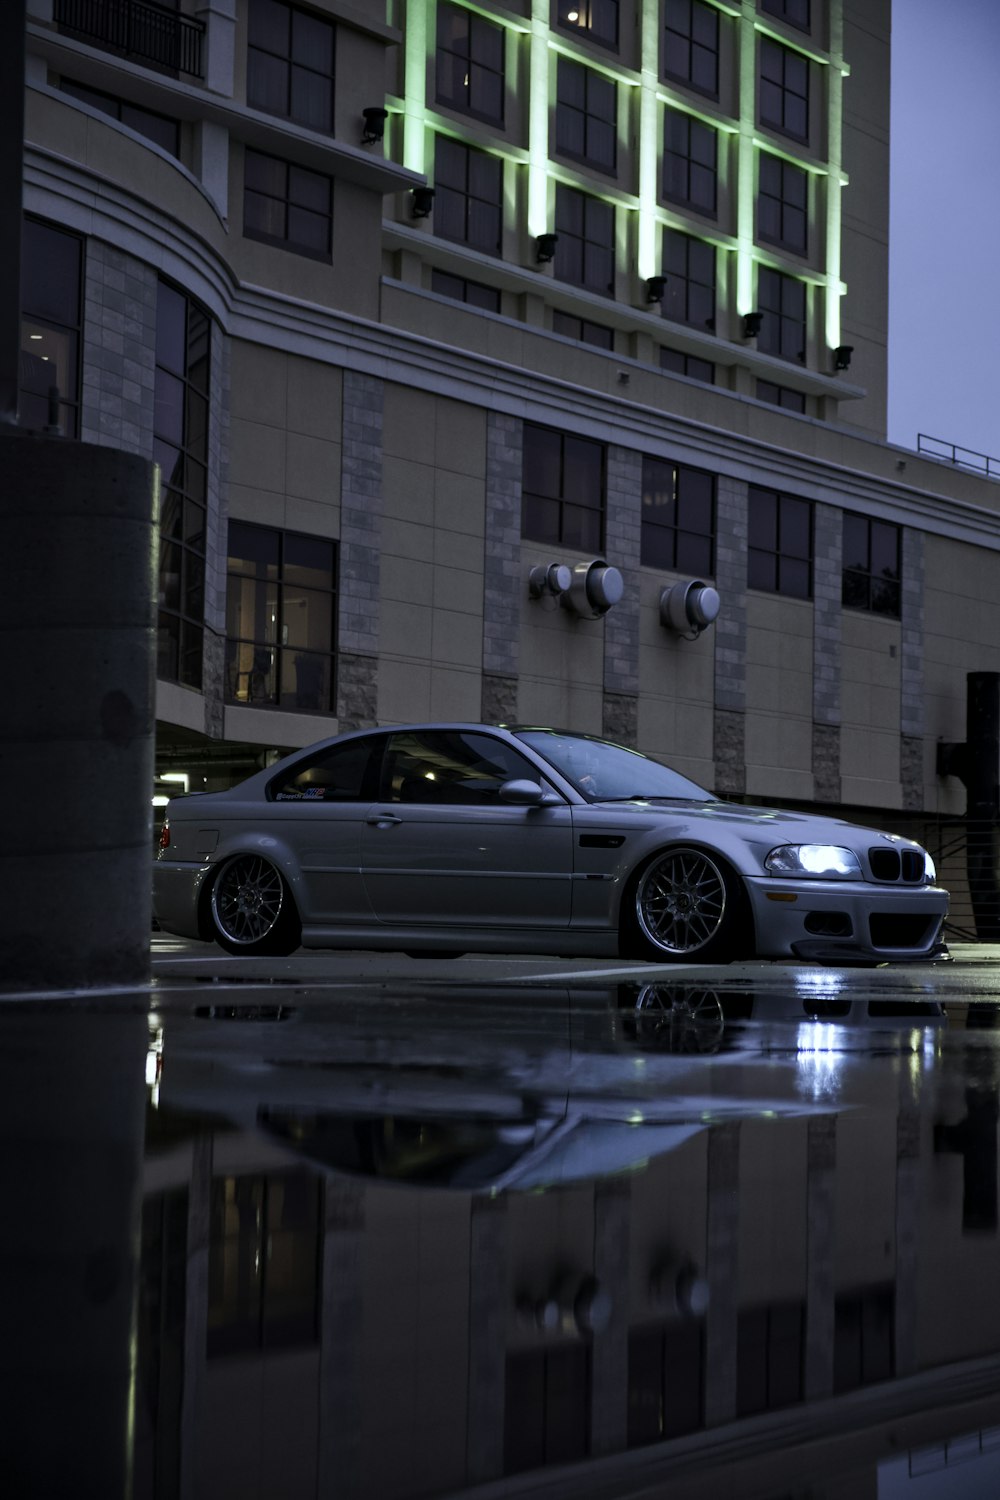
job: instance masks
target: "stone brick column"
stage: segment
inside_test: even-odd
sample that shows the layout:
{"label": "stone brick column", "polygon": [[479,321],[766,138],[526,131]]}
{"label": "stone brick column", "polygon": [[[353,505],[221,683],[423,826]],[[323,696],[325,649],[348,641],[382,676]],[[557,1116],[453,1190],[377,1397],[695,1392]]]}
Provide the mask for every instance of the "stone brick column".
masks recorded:
{"label": "stone brick column", "polygon": [[469,1275],[469,1348],[467,1425],[467,1483],[473,1485],[502,1477],[504,1461],[504,1423],[505,1411],[508,1230],[506,1203],[503,1198],[473,1198],[470,1206]]}
{"label": "stone brick column", "polygon": [[705,1421],[707,1426],[716,1426],[735,1419],[737,1412],[738,1253],[739,1223],[739,1125],[731,1123],[710,1127],[708,1143],[708,1194],[706,1252],[706,1275],[709,1287],[709,1304],[706,1319],[705,1350]]}
{"label": "stone brick column", "polygon": [[84,277],[84,317],[81,439],[151,458],[154,408],[157,274],[150,266],[93,237],[87,241]]}
{"label": "stone brick column", "polygon": [[841,799],[840,746],[842,626],[842,512],[834,507],[818,504],[814,508],[813,709],[813,735],[812,758],[814,797],[817,802],[839,803]]}
{"label": "stone brick column", "polygon": [[516,720],[521,604],[526,592],[526,580],[521,577],[521,507],[523,447],[521,419],[492,412],[487,417],[486,511],[484,551],[483,665],[481,712],[485,723]]}
{"label": "stone brick column", "polygon": [[594,1276],[610,1300],[611,1310],[607,1325],[594,1331],[592,1347],[591,1425],[591,1456],[622,1451],[627,1447],[628,1419],[629,1255],[631,1212],[631,1182],[626,1177],[598,1183],[594,1191]]}
{"label": "stone brick column", "polygon": [[923,738],[926,730],[924,691],[924,623],[925,533],[904,527],[902,539],[901,638],[901,786],[903,810],[920,812],[924,804]]}
{"label": "stone brick column", "polygon": [[322,1323],[320,1335],[318,1471],[317,1495],[357,1496],[362,1493],[361,1419],[362,1415],[362,1364],[364,1341],[363,1303],[365,1216],[365,1189],[362,1183],[327,1180],[324,1195],[324,1230],[322,1252]]}
{"label": "stone brick column", "polygon": [[808,1121],[807,1152],[806,1237],[807,1244],[804,1393],[807,1400],[833,1395],[835,1339],[835,1217],[836,1115],[814,1117]]}
{"label": "stone brick column", "polygon": [[607,456],[606,523],[606,556],[609,564],[620,569],[624,583],[623,598],[604,618],[603,732],[608,737],[635,747],[638,735],[640,571],[642,457],[638,452],[612,445]]}
{"label": "stone brick column", "polygon": [[748,513],[748,486],[746,482],[719,476],[717,483],[717,537],[716,582],[721,602],[720,613],[715,625],[715,699],[714,732],[715,790],[720,794],[742,796],[746,789],[745,753],[746,663],[746,602]]}
{"label": "stone brick column", "polygon": [[370,727],[377,722],[377,666],[379,643],[379,592],[382,506],[384,382],[377,378],[345,370],[343,380],[343,417],[340,562],[340,588],[338,604],[338,677],[337,710],[340,730]]}

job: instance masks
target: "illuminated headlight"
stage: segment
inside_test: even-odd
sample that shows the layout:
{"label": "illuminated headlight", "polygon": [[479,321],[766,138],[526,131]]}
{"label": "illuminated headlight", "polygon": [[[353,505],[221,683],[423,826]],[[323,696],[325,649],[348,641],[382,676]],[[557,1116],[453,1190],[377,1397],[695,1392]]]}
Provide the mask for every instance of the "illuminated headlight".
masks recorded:
{"label": "illuminated headlight", "polygon": [[925,851],[925,879],[926,883],[935,883],[937,878],[936,866],[930,854]]}
{"label": "illuminated headlight", "polygon": [[796,877],[845,878],[863,878],[858,858],[849,850],[841,847],[813,844],[794,846],[781,846],[771,851],[764,860],[764,866],[769,874]]}

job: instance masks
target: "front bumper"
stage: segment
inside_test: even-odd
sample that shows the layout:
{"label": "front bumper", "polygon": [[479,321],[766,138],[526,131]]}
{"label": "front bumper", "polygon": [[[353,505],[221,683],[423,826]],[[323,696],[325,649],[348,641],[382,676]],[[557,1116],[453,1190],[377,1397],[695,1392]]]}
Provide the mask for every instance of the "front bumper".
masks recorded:
{"label": "front bumper", "polygon": [[949,903],[948,891],[936,886],[912,887],[856,881],[758,878],[748,878],[745,883],[754,916],[757,952],[760,957],[794,957],[821,962],[912,960],[937,956]]}

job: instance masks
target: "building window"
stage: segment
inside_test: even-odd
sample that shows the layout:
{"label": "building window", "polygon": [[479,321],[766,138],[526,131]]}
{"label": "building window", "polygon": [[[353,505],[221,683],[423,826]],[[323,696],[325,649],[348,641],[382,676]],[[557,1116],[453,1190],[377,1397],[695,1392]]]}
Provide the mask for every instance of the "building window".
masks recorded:
{"label": "building window", "polygon": [[433,269],[431,281],[431,290],[437,294],[495,313],[500,313],[501,297],[498,289],[458,276]]}
{"label": "building window", "polygon": [[437,103],[494,124],[502,125],[504,120],[505,86],[505,37],[503,28],[460,6],[441,3],[437,15]]}
{"label": "building window", "polygon": [[769,381],[758,379],[756,386],[756,393],[757,399],[780,407],[786,410],[804,414],[806,410],[806,399],[804,393],[777,384]]}
{"label": "building window", "polygon": [[716,311],[715,269],[716,255],[714,246],[677,230],[665,229],[663,244],[663,268],[666,284],[661,306],[662,315],[671,320],[714,331]]}
{"label": "building window", "polygon": [[714,577],[714,547],[716,516],[715,477],[707,472],[651,457],[644,457],[642,480],[641,563],[647,566],[688,573],[705,578]]}
{"label": "building window", "polygon": [[214,1178],[211,1191],[207,1336],[207,1354],[210,1358],[254,1351],[308,1347],[317,1343],[321,1265],[322,1183],[309,1172],[293,1171],[263,1175]]}
{"label": "building window", "polygon": [[763,12],[776,16],[784,20],[789,24],[803,31],[810,31],[810,0],[761,0],[761,8]]}
{"label": "building window", "polygon": [[664,118],[663,196],[670,201],[685,204],[706,215],[715,217],[717,210],[717,131],[682,111],[666,108]]}
{"label": "building window", "polygon": [[891,1380],[895,1374],[895,1288],[891,1284],[866,1288],[853,1294],[837,1295],[834,1305],[833,1391],[838,1395],[871,1384]]}
{"label": "building window", "polygon": [[614,332],[611,328],[556,310],[553,314],[553,331],[561,335],[607,351],[614,350]]}
{"label": "building window", "polygon": [[275,0],[250,0],[248,20],[247,105],[267,113],[289,119],[317,132],[333,133],[334,26],[326,19]]}
{"label": "building window", "polygon": [[585,1460],[591,1450],[590,1415],[592,1396],[591,1345],[589,1340],[557,1347],[507,1354],[503,1400],[504,1452],[504,1474],[514,1474],[552,1465]]}
{"label": "building window", "polygon": [[558,24],[563,28],[612,50],[618,50],[619,0],[558,0]]}
{"label": "building window", "polygon": [[491,254],[498,254],[501,248],[503,163],[499,157],[462,144],[448,137],[437,136],[435,162],[434,230],[437,235]]}
{"label": "building window", "polygon": [[610,203],[563,184],[556,184],[555,225],[558,238],[553,269],[557,278],[605,295],[613,295],[615,259],[614,241],[615,223],[614,208]]}
{"label": "building window", "polygon": [[809,502],[767,488],[751,486],[749,492],[748,587],[801,599],[811,598],[812,589],[812,508]]}
{"label": "building window", "polygon": [[229,526],[227,602],[227,698],[230,702],[325,714],[333,711],[334,657],[335,544],[329,540],[232,521]]}
{"label": "building window", "polygon": [[41,429],[50,423],[50,392],[58,403],[59,423],[66,437],[79,436],[80,363],[83,245],[79,236],[34,219],[24,218],[22,231],[21,320],[18,391],[20,425],[28,429]]}
{"label": "building window", "polygon": [[808,176],[803,169],[770,154],[762,153],[759,158],[758,237],[763,241],[776,244],[803,255],[807,252],[808,194]]}
{"label": "building window", "polygon": [[717,98],[719,91],[719,13],[714,7],[699,0],[665,0],[664,75],[677,80],[712,98]]}
{"label": "building window", "polygon": [[737,1336],[737,1414],[747,1416],[792,1405],[804,1399],[803,1374],[805,1346],[805,1305],[797,1302],[741,1310],[738,1317]]}
{"label": "building window", "polygon": [[172,156],[179,157],[180,126],[178,121],[70,80],[64,79],[59,83],[60,90],[99,111],[155,143]]}
{"label": "building window", "polygon": [[901,602],[901,528],[894,524],[846,512],[843,518],[843,574],[842,603],[846,607],[899,618]]}
{"label": "building window", "polygon": [[558,61],[557,85],[556,146],[561,153],[609,173],[615,171],[617,138],[617,86],[604,75],[561,56]]}
{"label": "building window", "polygon": [[204,310],[175,287],[161,279],[157,291],[153,442],[153,457],[161,470],[158,643],[157,676],[199,689],[202,681],[209,431],[210,321]]}
{"label": "building window", "polygon": [[332,183],[331,178],[246,147],[244,159],[244,233],[247,238],[273,245],[320,260],[326,260],[330,257],[332,238]]}
{"label": "building window", "polygon": [[584,551],[599,552],[603,545],[605,498],[605,445],[590,440],[526,423],[523,428],[522,533],[526,539],[544,543],[562,544]]}
{"label": "building window", "polygon": [[684,1320],[631,1329],[628,1335],[628,1411],[627,1442],[629,1448],[678,1437],[704,1427],[705,1320],[688,1317]]}
{"label": "building window", "polygon": [[760,40],[760,121],[797,140],[807,141],[809,133],[809,64],[805,55],[763,36]]}
{"label": "building window", "polygon": [[709,384],[715,384],[715,366],[713,362],[661,345],[659,359],[661,369]]}
{"label": "building window", "polygon": [[769,268],[761,267],[758,274],[758,306],[763,315],[761,327],[757,342],[758,349],[785,359],[804,363],[806,356],[806,285],[795,278]]}

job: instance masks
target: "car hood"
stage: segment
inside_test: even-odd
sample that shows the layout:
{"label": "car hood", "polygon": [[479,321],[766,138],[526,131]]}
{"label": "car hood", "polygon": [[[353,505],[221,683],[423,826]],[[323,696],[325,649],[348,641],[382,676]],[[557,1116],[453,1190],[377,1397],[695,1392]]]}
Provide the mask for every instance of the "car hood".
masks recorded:
{"label": "car hood", "polygon": [[591,806],[604,812],[636,817],[647,823],[651,814],[705,824],[707,837],[709,828],[725,829],[735,835],[748,837],[753,843],[767,842],[770,848],[783,843],[826,843],[853,848],[865,848],[874,842],[882,841],[897,846],[917,847],[912,840],[837,818],[780,808],[752,806],[714,800],[702,802],[661,798],[649,798],[630,801],[595,801]]}

